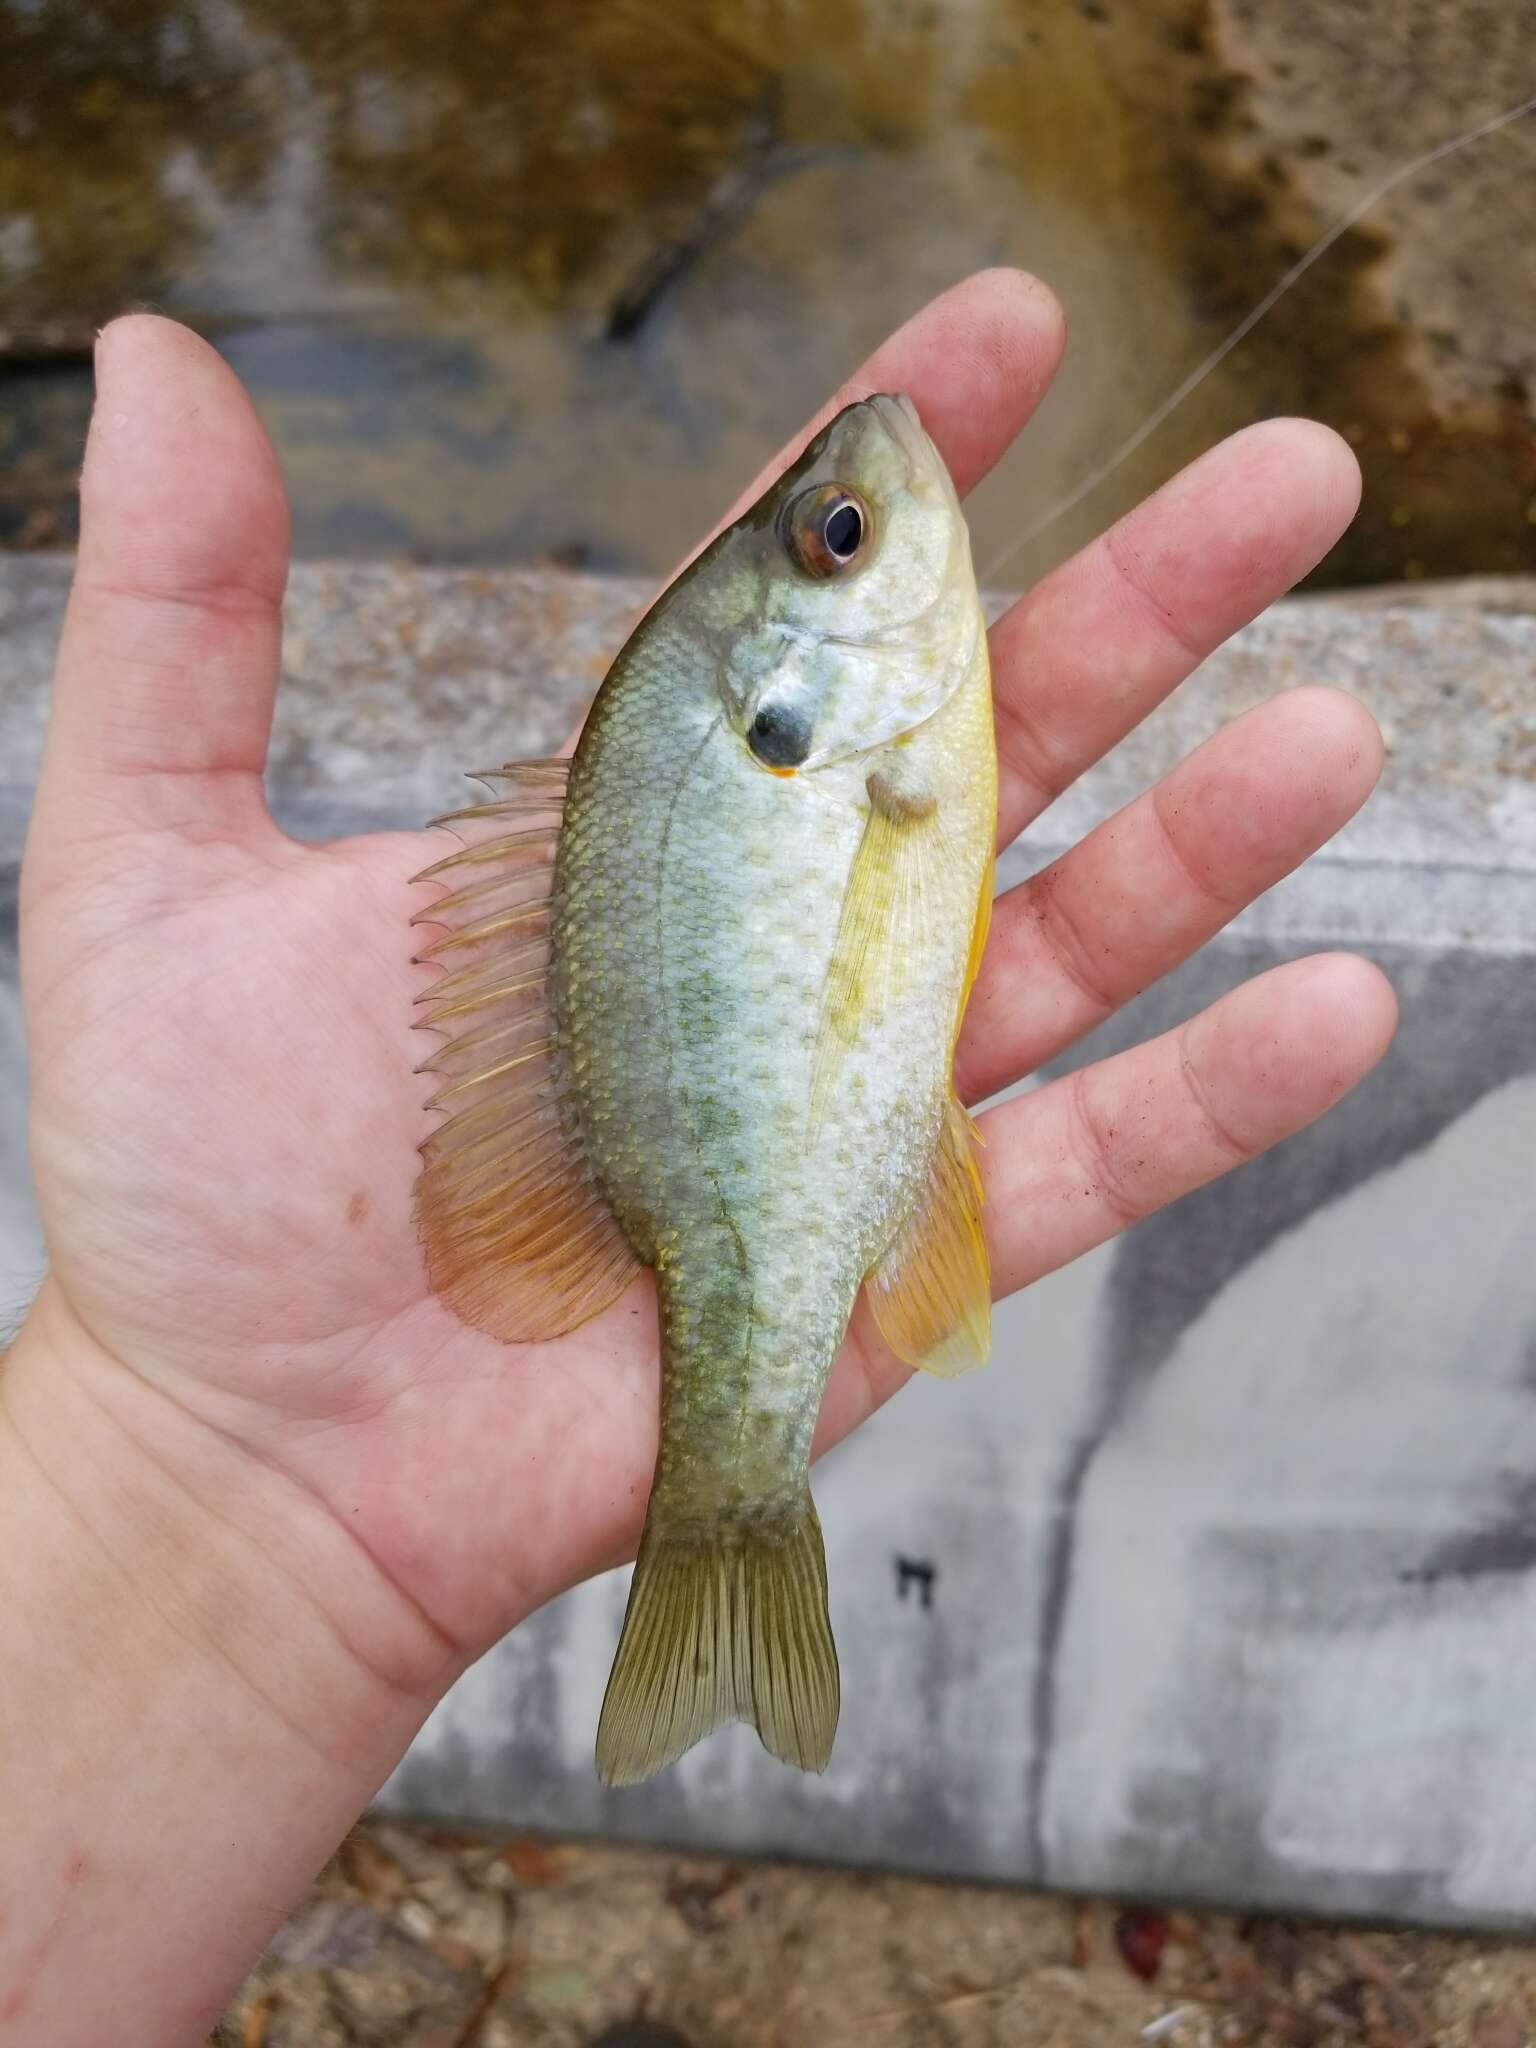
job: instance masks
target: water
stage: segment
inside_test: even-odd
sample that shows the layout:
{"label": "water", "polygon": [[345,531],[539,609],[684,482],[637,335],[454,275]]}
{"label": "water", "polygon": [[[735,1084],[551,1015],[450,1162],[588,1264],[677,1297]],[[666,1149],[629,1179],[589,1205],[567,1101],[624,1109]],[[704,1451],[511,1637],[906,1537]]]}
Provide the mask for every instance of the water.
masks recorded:
{"label": "water", "polygon": [[[1161,0],[1110,16],[1096,1],[618,0],[576,8],[525,0],[0,0],[0,540],[25,546],[69,538],[93,323],[130,303],[173,311],[209,333],[252,388],[277,442],[295,504],[297,550],[451,560],[556,559],[660,574],[866,348],[934,292],[983,263],[1019,262],[1049,278],[1067,304],[1074,335],[1068,366],[1025,445],[973,502],[978,558],[987,562],[1127,431],[1262,292],[1313,227],[1287,178],[1255,157],[1244,91],[1213,53],[1203,5]],[[1337,251],[1110,486],[1009,564],[1022,582],[1222,432],[1268,412],[1310,410],[1350,433],[1372,479],[1363,519],[1324,572],[1333,581],[1536,566],[1536,450],[1522,398],[1445,407],[1373,283],[1379,243],[1359,232]]]}

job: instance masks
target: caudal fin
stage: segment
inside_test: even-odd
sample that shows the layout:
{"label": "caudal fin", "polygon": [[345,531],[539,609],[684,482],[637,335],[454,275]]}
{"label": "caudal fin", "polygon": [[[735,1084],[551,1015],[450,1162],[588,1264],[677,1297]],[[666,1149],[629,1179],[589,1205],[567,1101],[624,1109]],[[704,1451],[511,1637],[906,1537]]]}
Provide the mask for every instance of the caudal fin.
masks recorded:
{"label": "caudal fin", "polygon": [[839,1712],[839,1673],[827,1609],[825,1558],[819,1524],[808,1494],[802,1511],[785,1523],[725,1528],[706,1539],[647,1525],[637,1560],[624,1625],[600,1716],[596,1752],[598,1774],[612,1786],[639,1782],[671,1763],[706,1735],[733,1719],[752,1722],[769,1752],[798,1768],[820,1772],[828,1763]]}

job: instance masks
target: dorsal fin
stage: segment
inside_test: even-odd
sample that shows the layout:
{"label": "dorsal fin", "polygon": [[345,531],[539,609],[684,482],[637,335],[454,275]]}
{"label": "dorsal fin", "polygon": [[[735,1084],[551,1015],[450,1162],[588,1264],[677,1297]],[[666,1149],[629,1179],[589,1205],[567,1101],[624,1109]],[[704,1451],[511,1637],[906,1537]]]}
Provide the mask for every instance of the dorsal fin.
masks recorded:
{"label": "dorsal fin", "polygon": [[423,1167],[416,1186],[416,1214],[432,1287],[468,1323],[506,1341],[530,1341],[564,1334],[616,1300],[640,1266],[591,1174],[560,1072],[548,980],[553,879],[569,762],[512,763],[493,778],[511,783],[511,795],[439,818],[467,843],[415,879],[443,882],[450,889],[411,921],[443,925],[445,934],[421,951],[449,971],[417,1000],[425,1006],[421,1027],[442,1032],[445,1039],[419,1067],[443,1078],[429,1106],[450,1112],[422,1147]]}
{"label": "dorsal fin", "polygon": [[975,1126],[957,1098],[950,1094],[925,1197],[884,1258],[866,1278],[867,1298],[884,1341],[906,1363],[943,1377],[956,1377],[985,1363],[990,1351],[990,1271],[982,1220],[982,1186],[974,1154]]}

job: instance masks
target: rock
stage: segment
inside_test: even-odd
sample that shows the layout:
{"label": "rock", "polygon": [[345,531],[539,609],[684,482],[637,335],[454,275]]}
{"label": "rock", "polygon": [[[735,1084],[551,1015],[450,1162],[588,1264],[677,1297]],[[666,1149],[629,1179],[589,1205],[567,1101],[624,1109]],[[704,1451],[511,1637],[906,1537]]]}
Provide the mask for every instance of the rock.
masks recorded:
{"label": "rock", "polygon": [[455,1942],[480,1963],[491,1967],[504,1961],[511,1928],[511,1901],[504,1892],[471,1884],[457,1871],[443,1871],[421,1882],[416,1889],[418,1902],[425,1905],[434,1916],[439,1927],[449,1929]]}
{"label": "rock", "polygon": [[[1365,474],[1361,511],[1324,572],[1341,583],[1536,568],[1536,328],[1531,317],[1529,233],[1535,116],[1402,178],[1269,314],[1238,353],[1254,387],[1272,394],[1268,410],[1302,410],[1325,420],[1351,439]],[[1218,123],[1194,153],[1207,191],[1228,180],[1226,209],[1245,221],[1235,238],[1214,227],[1193,259],[1237,316],[1258,303],[1301,251],[1416,159],[1520,104],[1532,93],[1536,0],[1516,0],[1472,14],[1429,0],[1305,0],[1280,8],[1260,0],[1214,0],[1207,30],[1210,54],[1231,82]]]}
{"label": "rock", "polygon": [[[102,27],[100,53],[113,87],[79,94],[70,50],[27,28],[8,45],[30,164],[0,220],[0,360],[36,371],[7,388],[15,445],[0,481],[0,535],[34,545],[72,531],[93,332],[103,317],[145,297],[210,335],[247,379],[277,442],[305,554],[392,550],[429,559],[536,557],[666,568],[872,341],[972,268],[1018,262],[1049,281],[1070,311],[1073,341],[1050,399],[994,488],[971,501],[983,561],[994,561],[1141,428],[1348,204],[1418,152],[1530,92],[1531,0],[1464,9],[1436,0],[1216,0],[1066,0],[906,10],[890,34],[851,33],[829,70],[815,11],[783,10],[764,38],[695,0],[680,34],[657,39],[643,13],[523,12],[490,66],[474,43],[437,49],[429,82],[406,14],[289,9],[277,43],[239,12],[174,60],[148,55],[133,26]],[[1320,573],[1334,582],[1536,565],[1528,279],[1529,125],[1409,180],[1312,271],[1096,491],[1008,565],[1026,578],[1225,432],[1277,412],[1313,411],[1357,440],[1369,475],[1361,519]],[[465,144],[481,132],[521,138],[509,156]]]}
{"label": "rock", "polygon": [[690,2042],[674,2028],[651,2021],[625,2021],[606,2029],[591,2042],[591,2048],[691,2048]]}
{"label": "rock", "polygon": [[374,1961],[394,1939],[395,1931],[390,1918],[369,1905],[327,1898],[297,1912],[273,1935],[267,1954],[287,1966],[305,1968],[364,1966]]}
{"label": "rock", "polygon": [[390,1861],[411,1886],[421,1886],[429,1883],[451,1867],[451,1860],[435,1842],[410,1830],[393,1828],[387,1822],[375,1821],[368,1828],[364,1838],[370,1841],[375,1850]]}
{"label": "rock", "polygon": [[271,2030],[264,2038],[277,2048],[289,2043],[408,2041],[416,2048],[451,2043],[484,1996],[478,1971],[458,1968],[416,1939],[395,1920],[369,1906],[337,1897],[316,1902],[293,1916],[270,1942],[262,1968],[269,1978],[275,1966],[283,1972],[282,1997],[273,2001]]}
{"label": "rock", "polygon": [[447,1964],[404,1923],[409,1908],[394,1919],[366,1905],[328,1898],[302,1910],[283,1925],[270,1943],[268,1954],[288,1967],[359,1973],[376,1972],[386,1965],[401,1987],[400,1997],[414,1996],[418,2003],[428,1998],[461,1994],[471,1987],[465,1973]]}
{"label": "rock", "polygon": [[[1214,0],[1212,33],[1214,50],[1245,81],[1244,106],[1250,121],[1245,156],[1276,166],[1316,221],[1328,225],[1370,189],[1416,158],[1524,101],[1532,92],[1531,50],[1536,46],[1536,4],[1514,0],[1471,18],[1434,0],[1296,0],[1282,10],[1259,0]],[[1523,385],[1528,418],[1536,418],[1536,335],[1532,317],[1528,238],[1536,115],[1406,180],[1370,212],[1366,233],[1384,245],[1373,281],[1385,317],[1402,323],[1416,371],[1438,406],[1498,404],[1512,385]]]}

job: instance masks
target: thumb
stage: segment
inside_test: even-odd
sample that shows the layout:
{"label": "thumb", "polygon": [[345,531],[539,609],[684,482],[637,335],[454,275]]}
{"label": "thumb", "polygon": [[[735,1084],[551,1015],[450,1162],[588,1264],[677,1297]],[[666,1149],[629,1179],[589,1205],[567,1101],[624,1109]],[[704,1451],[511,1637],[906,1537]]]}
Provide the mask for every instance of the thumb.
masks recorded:
{"label": "thumb", "polygon": [[138,315],[108,325],[98,341],[96,402],[82,474],[80,549],[59,654],[28,860],[32,883],[62,872],[91,840],[130,831],[239,838],[268,824],[262,781],[279,662],[280,609],[286,574],[288,519],[276,459],[247,395],[215,351],[187,329],[159,317]]}

